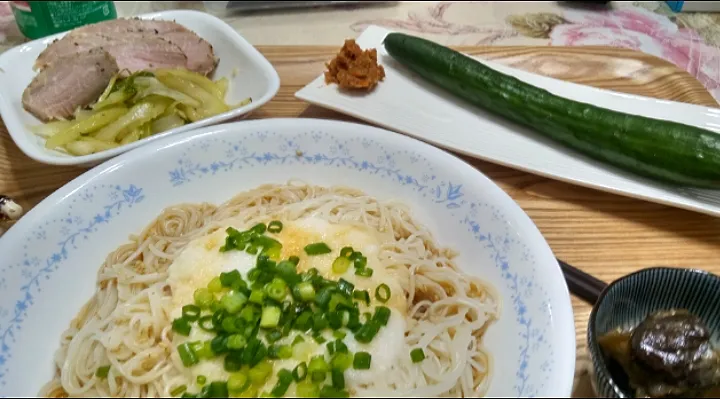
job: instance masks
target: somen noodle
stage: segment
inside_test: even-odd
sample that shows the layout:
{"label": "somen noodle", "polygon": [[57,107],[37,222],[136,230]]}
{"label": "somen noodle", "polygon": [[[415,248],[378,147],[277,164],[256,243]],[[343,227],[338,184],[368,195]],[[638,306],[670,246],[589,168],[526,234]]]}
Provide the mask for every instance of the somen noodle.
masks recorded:
{"label": "somen noodle", "polygon": [[[168,207],[139,234],[107,256],[98,273],[97,290],[61,337],[61,345],[55,356],[56,374],[42,389],[39,395],[52,397],[81,396],[141,397],[171,396],[175,387],[189,384],[186,369],[175,353],[172,307],[173,291],[168,281],[168,268],[189,243],[230,226],[248,226],[277,219],[286,223],[309,217],[322,219],[333,224],[360,226],[375,231],[383,238],[378,253],[379,262],[393,272],[406,297],[405,342],[408,348],[421,348],[426,360],[414,364],[409,355],[403,356],[378,377],[360,384],[348,381],[350,396],[423,396],[474,397],[483,396],[490,382],[491,358],[481,344],[486,329],[499,317],[499,297],[493,288],[481,280],[460,272],[453,262],[455,253],[438,245],[430,232],[413,220],[407,207],[395,202],[381,202],[356,190],[342,187],[324,188],[297,182],[281,185],[266,185],[238,195],[220,206],[205,204],[184,204]],[[98,371],[104,368],[105,376]]]}

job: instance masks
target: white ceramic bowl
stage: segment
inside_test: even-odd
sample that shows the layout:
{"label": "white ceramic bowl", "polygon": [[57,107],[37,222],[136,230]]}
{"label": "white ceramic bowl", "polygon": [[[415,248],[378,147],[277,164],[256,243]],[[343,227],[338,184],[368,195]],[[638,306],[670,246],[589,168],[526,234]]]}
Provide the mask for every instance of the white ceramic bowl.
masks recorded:
{"label": "white ceramic bowl", "polygon": [[497,288],[503,301],[501,318],[488,329],[484,343],[494,358],[489,396],[570,396],[574,372],[575,356],[574,320],[567,287],[553,254],[534,224],[509,196],[477,170],[444,151],[404,136],[364,125],[311,119],[268,119],[208,127],[162,139],[122,155],[87,172],[44,200],[0,238],[0,396],[33,396],[53,374],[52,356],[59,344],[60,335],[94,291],[97,271],[107,254],[145,226],[164,208],[177,203],[206,201],[218,204],[241,192],[266,183],[283,183],[294,177],[318,185],[349,185],[381,199],[398,199],[410,206],[416,218],[431,229],[440,244],[459,250],[458,264],[464,271],[483,277]]}
{"label": "white ceramic bowl", "polygon": [[13,140],[26,155],[40,162],[61,165],[90,165],[98,163],[132,149],[167,136],[237,118],[254,110],[266,103],[277,93],[280,83],[279,76],[269,61],[228,24],[209,14],[197,11],[177,10],[142,15],[138,18],[150,19],[173,20],[198,34],[212,45],[219,62],[211,78],[218,79],[226,76],[230,82],[226,101],[230,104],[237,103],[248,97],[252,97],[252,103],[213,117],[202,120],[180,127],[110,150],[85,156],[73,156],[44,148],[45,140],[33,134],[28,127],[41,124],[39,120],[25,110],[22,105],[22,93],[36,75],[32,68],[37,57],[52,41],[65,35],[65,32],[26,43],[0,54],[0,114]]}

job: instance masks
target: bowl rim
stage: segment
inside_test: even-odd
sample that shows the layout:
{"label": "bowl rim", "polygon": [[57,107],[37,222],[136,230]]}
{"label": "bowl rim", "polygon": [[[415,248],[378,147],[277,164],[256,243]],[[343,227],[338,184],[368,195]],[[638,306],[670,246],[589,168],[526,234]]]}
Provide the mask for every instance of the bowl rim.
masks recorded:
{"label": "bowl rim", "polygon": [[[459,173],[471,171],[480,184],[488,184],[492,195],[497,195],[513,209],[518,219],[518,228],[523,228],[540,248],[539,254],[546,259],[549,273],[554,273],[558,279],[562,279],[562,273],[546,240],[530,217],[505,191],[482,172],[463,159],[415,138],[397,134],[382,128],[357,122],[309,118],[271,118],[237,122],[203,127],[161,139],[149,145],[140,147],[108,160],[78,176],[54,192],[34,207],[2,237],[8,240],[0,240],[0,249],[12,245],[10,239],[20,239],[50,207],[64,200],[86,185],[95,182],[105,174],[141,158],[140,156],[152,154],[172,147],[184,145],[188,142],[213,136],[234,129],[246,129],[250,126],[262,126],[268,124],[283,124],[290,123],[301,128],[306,124],[328,129],[334,126],[356,126],[375,134],[380,134],[388,140],[400,144],[409,140],[424,150],[436,153],[440,163],[452,163],[460,168]],[[558,395],[569,397],[572,391],[573,381],[576,359],[575,326],[570,295],[564,280],[558,280],[553,292],[558,301],[551,315],[556,324],[555,334],[559,337],[572,338],[567,345],[559,346],[554,359],[557,368],[553,375],[553,388],[547,388]]]}
{"label": "bowl rim", "polygon": [[[668,271],[672,273],[685,274],[702,275],[717,280],[720,284],[720,276],[702,269],[664,266],[658,266],[641,269],[623,276],[613,281],[606,286],[600,294],[590,313],[587,326],[587,342],[588,350],[592,363],[596,363],[603,368],[601,371],[606,378],[610,386],[619,398],[629,398],[615,381],[609,371],[604,357],[597,341],[597,335],[595,329],[595,322],[597,317],[598,309],[612,289],[621,283],[632,277],[644,275],[656,271]],[[597,374],[599,370],[595,369],[592,373]],[[593,384],[597,383],[593,377]]]}
{"label": "bowl rim", "polygon": [[[222,34],[238,46],[237,53],[244,54],[257,66],[261,75],[268,79],[268,88],[262,95],[248,104],[211,117],[194,122],[195,126],[187,129],[188,125],[157,134],[138,141],[107,150],[83,156],[60,156],[44,151],[28,139],[25,126],[20,119],[20,114],[14,110],[7,92],[0,91],[0,113],[5,121],[7,131],[13,142],[28,157],[38,162],[51,165],[69,165],[73,166],[94,165],[161,139],[208,126],[230,121],[235,118],[244,116],[264,105],[275,97],[280,87],[280,78],[278,72],[265,56],[236,30],[223,20],[211,14],[195,10],[167,10],[140,14],[135,18],[146,19],[174,20],[179,16],[185,16],[194,18],[203,23],[216,26]],[[71,31],[65,31],[18,45],[0,54],[0,61],[11,62],[19,57],[18,51],[29,45],[44,45],[63,37]]]}

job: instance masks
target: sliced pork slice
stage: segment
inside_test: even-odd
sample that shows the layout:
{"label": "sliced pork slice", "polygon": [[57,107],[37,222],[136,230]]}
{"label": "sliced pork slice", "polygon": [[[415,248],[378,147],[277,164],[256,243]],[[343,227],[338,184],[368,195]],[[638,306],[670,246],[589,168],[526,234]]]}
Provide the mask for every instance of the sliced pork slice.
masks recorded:
{"label": "sliced pork slice", "polygon": [[88,51],[93,48],[106,46],[112,43],[124,42],[137,39],[137,35],[162,37],[161,35],[173,32],[189,32],[184,26],[171,21],[164,21],[133,19],[118,19],[85,26],[73,30],[62,38],[54,41],[38,56],[34,66],[35,70],[41,69],[46,65],[61,57]]}
{"label": "sliced pork slice", "polygon": [[173,21],[159,20],[150,20],[135,18],[129,19],[118,19],[106,21],[84,26],[73,30],[67,35],[72,36],[79,34],[94,33],[99,33],[108,36],[114,36],[132,32],[162,34],[179,31],[187,31],[187,28]]}
{"label": "sliced pork slice", "polygon": [[96,101],[103,92],[112,78],[119,70],[114,58],[108,53],[99,49],[94,49],[87,52],[74,55],[70,57],[61,58],[50,64],[39,73],[25,90],[22,97],[23,108],[41,120],[45,121],[70,118],[78,107],[85,107]]}
{"label": "sliced pork slice", "polygon": [[137,40],[130,40],[104,47],[101,47],[114,57],[120,70],[128,70],[132,73],[144,70],[153,70],[161,68],[177,68],[187,65],[187,57],[180,47],[168,41],[158,37],[138,37]]}
{"label": "sliced pork slice", "polygon": [[85,53],[92,49],[102,47],[117,42],[117,40],[112,38],[96,34],[91,33],[87,34],[82,34],[72,38],[66,36],[62,39],[54,41],[39,55],[35,63],[34,69],[41,69],[50,63],[59,58],[81,53]]}
{"label": "sliced pork slice", "polygon": [[158,36],[151,36],[139,33],[129,33],[116,38],[91,33],[77,36],[72,42],[58,42],[44,51],[36,62],[42,65],[47,65],[57,59],[85,52],[95,48],[102,49],[106,51],[115,58],[120,70],[127,69],[131,72],[142,70],[151,70],[159,68],[175,68],[187,65],[187,57],[180,47]]}
{"label": "sliced pork slice", "polygon": [[217,62],[215,58],[212,45],[208,42],[200,37],[192,31],[179,31],[175,32],[170,32],[163,34],[163,38],[180,47],[187,57],[187,69],[205,75],[207,75],[213,71]]}

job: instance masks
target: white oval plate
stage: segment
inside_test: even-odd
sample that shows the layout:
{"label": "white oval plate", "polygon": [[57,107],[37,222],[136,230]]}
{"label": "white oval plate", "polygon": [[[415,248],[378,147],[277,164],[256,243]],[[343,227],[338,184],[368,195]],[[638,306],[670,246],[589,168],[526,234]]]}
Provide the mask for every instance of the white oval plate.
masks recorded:
{"label": "white oval plate", "polygon": [[[460,99],[426,82],[397,63],[388,54],[381,43],[390,31],[372,25],[356,40],[362,48],[377,48],[379,62],[385,66],[386,78],[372,92],[361,96],[346,95],[334,85],[326,85],[322,74],[295,94],[298,98],[435,144],[471,156],[509,167],[570,183],[618,194],[713,215],[720,216],[720,190],[709,190],[678,187],[656,182],[596,161],[556,143],[529,129],[493,115]],[[620,93],[550,78],[476,58],[490,67],[563,97],[618,111],[687,124],[720,133],[720,109]]]}
{"label": "white oval plate", "polygon": [[54,40],[63,37],[67,32],[32,41],[18,46],[0,55],[0,114],[13,140],[26,155],[40,162],[59,165],[90,165],[98,163],[137,147],[164,137],[205,126],[216,124],[240,117],[260,107],[274,97],[279,89],[280,81],[277,72],[265,57],[239,34],[236,30],[218,18],[206,13],[187,10],[173,10],[141,15],[141,19],[173,20],[198,34],[212,45],[219,62],[212,76],[213,80],[225,77],[230,81],[226,100],[227,104],[236,104],[250,96],[252,103],[209,118],[192,123],[110,150],[84,156],[73,156],[54,150],[45,149],[45,139],[34,135],[28,127],[43,123],[26,111],[22,105],[22,94],[37,73],[32,68],[38,55]]}
{"label": "white oval plate", "polygon": [[206,201],[218,204],[243,191],[268,183],[283,183],[294,177],[316,185],[347,185],[382,199],[398,199],[410,206],[418,220],[428,226],[440,244],[459,250],[458,264],[464,271],[480,276],[495,286],[502,296],[502,316],[489,328],[484,343],[494,358],[489,396],[570,396],[574,372],[575,356],[574,320],[568,290],[552,252],[534,224],[506,193],[474,168],[443,151],[413,139],[365,125],[310,119],[271,119],[236,123],[209,127],[163,139],[120,156],[83,174],[44,200],[0,238],[0,396],[34,396],[53,373],[52,359],[62,332],[94,291],[97,271],[107,254],[149,223],[164,208],[177,203]]}

